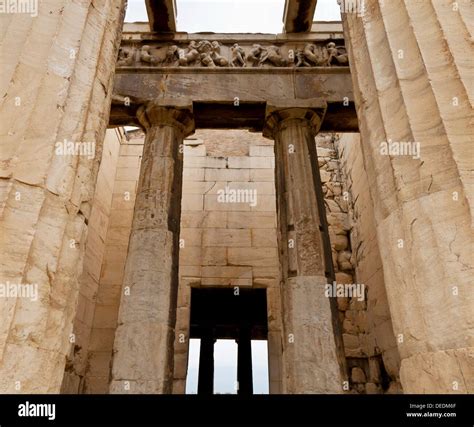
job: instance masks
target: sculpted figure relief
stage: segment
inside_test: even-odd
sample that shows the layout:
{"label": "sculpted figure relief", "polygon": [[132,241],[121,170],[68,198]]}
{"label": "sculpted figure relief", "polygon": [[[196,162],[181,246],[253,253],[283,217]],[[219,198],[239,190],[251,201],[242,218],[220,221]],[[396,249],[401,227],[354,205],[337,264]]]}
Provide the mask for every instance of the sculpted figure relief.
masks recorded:
{"label": "sculpted figure relief", "polygon": [[288,64],[288,60],[282,57],[281,52],[279,47],[272,45],[267,48],[267,51],[266,56],[262,61],[263,64],[266,60],[267,61],[276,66],[287,66]]}
{"label": "sculpted figure relief", "polygon": [[[228,65],[230,61],[220,54],[220,44],[216,41],[211,42],[207,40],[197,42],[193,40],[189,44],[187,50],[177,48],[178,61],[180,66],[191,66],[200,64],[206,67],[216,67],[214,66],[224,67]],[[170,55],[174,54],[169,51]]]}
{"label": "sculpted figure relief", "polygon": [[335,61],[338,65],[348,65],[348,55],[346,50],[344,46],[336,46],[335,42],[331,42],[327,44],[327,49],[329,56],[327,63],[328,66],[332,65]]}
{"label": "sculpted figure relief", "polygon": [[163,64],[168,65],[174,64],[175,62],[179,61],[180,56],[179,53],[180,50],[177,45],[173,45],[168,47],[165,58],[163,62]]}
{"label": "sculpted figure relief", "polygon": [[306,59],[306,57],[302,49],[297,49],[295,53],[296,61],[296,67],[301,67],[305,66],[306,67],[310,67],[311,65]]}
{"label": "sculpted figure relief", "polygon": [[237,67],[245,67],[246,65],[246,55],[245,50],[241,47],[240,47],[238,43],[236,43],[231,47],[232,57],[232,66]]}
{"label": "sculpted figure relief", "polygon": [[259,44],[254,44],[249,54],[248,58],[250,59],[254,66],[261,66],[265,63],[268,62],[275,66],[288,66],[288,60],[283,58],[280,51],[279,47],[272,45],[267,47],[263,47]]}
{"label": "sculpted figure relief", "polygon": [[180,49],[179,54],[179,65],[185,66],[186,65],[192,65],[199,57],[200,59],[200,53],[198,50],[199,46],[196,41],[191,41],[188,46],[188,49],[186,53],[183,49]]}
{"label": "sculpted figure relief", "polygon": [[[166,66],[241,67],[251,66],[256,67],[268,66],[281,67],[347,66],[349,62],[345,46],[337,46],[335,42],[329,42],[325,46],[313,43],[306,43],[303,47],[289,49],[290,57],[285,59],[279,46],[274,45],[264,46],[258,43],[248,47],[243,47],[236,43],[231,46],[226,46],[223,52],[221,43],[217,41],[201,40],[202,41],[191,40],[186,48],[175,45],[165,47],[145,45],[140,48],[139,55],[140,61],[152,65],[159,64]],[[117,66],[128,66],[134,63],[135,57],[133,47],[120,47]],[[292,49],[294,49],[294,58],[292,54]]]}
{"label": "sculpted figure relief", "polygon": [[344,46],[337,46],[333,41],[324,46],[320,46],[310,43],[306,44],[302,52],[297,50],[296,55],[297,60],[296,67],[309,66],[328,66],[335,65],[348,66],[348,56]]}
{"label": "sculpted figure relief", "polygon": [[208,67],[215,67],[215,64],[212,58],[212,46],[210,42],[208,41],[201,41],[197,46],[197,48],[200,54],[200,60],[202,65]]}
{"label": "sculpted figure relief", "polygon": [[249,60],[253,63],[254,66],[258,66],[261,65],[261,59],[264,54],[266,54],[266,49],[265,49],[259,44],[254,44],[251,49],[248,56]]}
{"label": "sculpted figure relief", "polygon": [[211,44],[212,48],[212,52],[211,56],[216,66],[219,66],[224,67],[229,65],[229,61],[224,57],[220,54],[220,45],[218,41],[213,41]]}
{"label": "sculpted figure relief", "polygon": [[153,55],[150,51],[151,47],[149,45],[145,45],[141,47],[140,56],[140,60],[147,63],[153,64],[157,64],[159,61],[159,59]]}
{"label": "sculpted figure relief", "polygon": [[318,66],[322,66],[326,65],[329,58],[329,55],[327,51],[324,47],[318,46],[314,44],[309,43],[304,46],[303,52],[304,56],[308,62],[312,65]]}
{"label": "sculpted figure relief", "polygon": [[134,60],[134,50],[132,49],[120,48],[119,51],[117,63],[118,66],[129,66],[133,64]]}

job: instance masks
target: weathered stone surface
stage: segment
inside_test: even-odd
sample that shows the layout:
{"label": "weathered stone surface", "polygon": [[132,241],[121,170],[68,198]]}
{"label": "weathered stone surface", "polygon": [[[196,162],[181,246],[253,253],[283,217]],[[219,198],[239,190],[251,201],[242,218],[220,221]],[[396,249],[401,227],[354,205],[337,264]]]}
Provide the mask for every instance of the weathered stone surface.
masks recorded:
{"label": "weathered stone surface", "polygon": [[[38,2],[38,16],[1,13],[1,28],[15,28],[15,31],[2,31],[0,56],[2,65],[0,120],[1,175],[8,184],[7,191],[2,192],[2,239],[1,282],[37,284],[39,297],[36,302],[18,298],[2,298],[0,305],[2,320],[0,328],[0,391],[12,393],[58,393],[61,386],[79,291],[78,277],[81,273],[87,229],[101,155],[102,143],[107,125],[114,71],[125,6],[123,1],[106,0],[93,5],[89,2]],[[88,143],[95,149],[91,156],[59,154],[54,145],[65,140],[78,144]]]}
{"label": "weathered stone surface", "polygon": [[283,393],[342,393],[341,373],[337,359],[336,348],[331,320],[331,312],[328,299],[324,295],[324,285],[327,279],[323,276],[299,276],[288,278],[282,291],[284,332],[283,351],[284,370],[283,387]]}
{"label": "weathered stone surface", "polygon": [[366,381],[366,377],[364,372],[361,368],[357,367],[353,367],[355,368],[352,368],[351,376],[351,380],[356,383],[365,383]]}
{"label": "weathered stone surface", "polygon": [[[336,301],[332,309],[330,299],[323,296],[323,284],[327,282],[323,238],[320,229],[323,212],[319,211],[315,185],[315,173],[311,160],[317,165],[314,137],[320,125],[320,120],[315,111],[300,109],[283,109],[270,112],[264,134],[274,138],[276,147],[276,179],[279,231],[279,250],[282,280],[283,333],[283,368],[284,374],[283,391],[287,393],[306,393],[329,392],[337,393],[342,391],[341,366],[344,362],[344,356],[341,352],[342,342],[336,348],[336,339],[334,333],[334,324],[340,320],[333,318],[332,310],[336,311]],[[302,307],[308,304],[318,306],[318,310],[308,313]],[[326,367],[325,373],[320,370],[321,364]],[[294,342],[289,338],[294,335]]]}
{"label": "weathered stone surface", "polygon": [[139,111],[140,120],[147,130],[140,174],[124,279],[124,292],[120,303],[119,322],[115,337],[111,392],[120,392],[120,385],[125,381],[137,385],[128,392],[170,393],[172,389],[174,332],[178,286],[178,242],[180,226],[182,168],[182,159],[180,148],[184,138],[194,130],[192,115],[188,109],[177,109],[164,107],[151,103]]}
{"label": "weathered stone surface", "polygon": [[[39,299],[0,297],[0,392],[184,393],[188,358],[191,287],[264,287],[267,295],[270,392],[341,392],[343,380],[349,380],[351,393],[401,393],[424,393],[473,393],[473,301],[469,287],[472,274],[472,92],[468,88],[472,69],[468,2],[367,1],[364,12],[343,15],[348,55],[337,23],[319,24],[327,30],[304,35],[214,35],[215,40],[204,40],[203,34],[143,34],[144,24],[132,24],[118,52],[116,84],[111,125],[139,124],[147,130],[147,145],[142,153],[144,131],[115,128],[107,133],[116,135],[114,148],[104,138],[124,2],[73,2],[44,0],[37,18],[2,14],[1,58],[0,201],[2,247],[1,282],[38,284]],[[286,24],[307,26],[315,2],[286,1]],[[329,298],[323,295],[325,282],[334,280],[344,287],[363,287],[361,296]],[[242,128],[261,131],[276,141],[277,165],[272,141],[238,129],[222,131],[201,129],[193,139],[182,140],[192,129],[191,102],[197,127]],[[57,153],[57,141],[94,144],[92,156]],[[147,1],[153,28],[173,28],[174,18]],[[255,191],[259,201],[223,201],[218,197],[223,189]],[[320,129],[361,130],[361,135],[314,134]],[[278,192],[278,228],[275,201],[275,175]],[[181,187],[182,149],[186,163]],[[416,153],[400,153],[400,149],[415,147]],[[355,120],[354,98],[359,115],[359,128]],[[384,143],[397,151],[383,152]],[[159,2],[171,10],[174,2]],[[349,57],[354,89],[350,85]],[[340,40],[334,47],[327,40]]]}
{"label": "weathered stone surface", "polygon": [[[462,354],[472,345],[473,301],[468,283],[472,280],[472,190],[466,160],[472,157],[472,145],[467,142],[471,135],[472,106],[468,100],[463,62],[459,54],[459,46],[466,45],[457,34],[467,31],[462,11],[454,11],[442,2],[374,2],[369,3],[364,15],[346,14],[343,19],[350,59],[364,155],[363,161],[367,172],[371,199],[374,205],[375,221],[393,327],[402,361],[402,386],[410,392],[449,392],[449,385],[459,377],[459,365],[449,352]],[[419,156],[383,155],[380,143],[391,141],[418,144]],[[472,383],[460,382],[465,390],[472,392]],[[459,30],[446,31],[453,22],[458,22]],[[443,358],[443,368],[437,368],[437,361]],[[458,39],[459,45],[450,49],[454,39]],[[459,73],[454,70],[458,64],[463,71]]]}
{"label": "weathered stone surface", "polygon": [[418,354],[402,360],[400,375],[405,393],[419,393],[464,394],[470,393],[474,387],[474,347],[457,349]]}
{"label": "weathered stone surface", "polygon": [[289,33],[298,32],[306,32],[310,30],[312,25],[314,15],[316,7],[317,0],[306,1],[300,0],[285,0],[285,6],[283,19],[285,32]]}
{"label": "weathered stone surface", "polygon": [[[119,253],[109,254],[105,258],[107,230],[110,223],[112,203],[112,192],[114,176],[119,157],[120,141],[112,130],[108,130],[105,137],[101,163],[88,226],[89,230],[86,242],[83,267],[83,271],[79,279],[79,298],[74,321],[73,332],[75,338],[67,357],[66,368],[60,393],[82,393],[85,388],[84,378],[87,366],[95,368],[95,360],[92,364],[88,359],[89,350],[103,352],[109,350],[110,359],[113,342],[113,329],[111,335],[109,329],[98,338],[98,331],[93,329],[96,303],[109,305],[120,293],[120,286],[113,288],[104,283],[99,292],[102,265],[107,264],[116,267],[106,272],[105,279],[110,280],[122,276],[125,257],[121,257]],[[104,296],[103,287],[109,286]]]}
{"label": "weathered stone surface", "polygon": [[177,18],[176,3],[172,0],[157,1],[149,0],[145,0],[150,30],[158,33],[162,32],[167,33],[172,33],[176,31],[176,16]]}

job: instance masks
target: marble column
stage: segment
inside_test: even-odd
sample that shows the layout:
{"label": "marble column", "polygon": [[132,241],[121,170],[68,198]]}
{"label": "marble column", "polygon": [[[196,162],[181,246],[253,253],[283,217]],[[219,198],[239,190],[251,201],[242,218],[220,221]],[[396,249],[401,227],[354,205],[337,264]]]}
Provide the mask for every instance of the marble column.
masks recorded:
{"label": "marble column", "polygon": [[83,255],[105,133],[108,122],[117,54],[121,36],[125,5],[125,0],[82,1],[44,0],[37,3],[38,10],[31,13],[0,13],[0,195],[0,285],[9,295],[0,297],[0,393],[59,393],[70,347],[77,343],[72,334],[73,321],[76,314]]}
{"label": "marble column", "polygon": [[[452,2],[447,0],[420,1],[400,0],[366,2],[364,13],[344,13],[343,20],[346,44],[349,54],[365,166],[369,182],[368,190],[373,201],[378,243],[381,251],[386,289],[401,360],[400,378],[405,393],[474,393],[474,301],[472,287],[474,264],[472,255],[474,192],[472,168],[474,153],[472,141],[473,127],[473,92],[468,89],[472,73],[472,28],[468,24],[472,17],[472,5],[467,1]],[[383,149],[388,141],[393,148],[390,153]]]}
{"label": "marble column", "polygon": [[283,393],[338,393],[342,391],[340,360],[336,346],[335,332],[332,302],[325,295],[325,288],[331,268],[326,256],[322,232],[323,228],[321,205],[318,206],[317,188],[320,184],[318,163],[314,138],[321,124],[320,110],[301,108],[289,108],[268,110],[264,135],[275,140],[275,175],[277,194],[277,211],[279,227],[279,250],[281,274],[283,322]]}
{"label": "marble column", "polygon": [[115,337],[111,389],[111,393],[171,393],[173,373],[173,348],[178,286],[178,264],[183,162],[182,149],[183,139],[194,131],[194,122],[191,109],[160,106],[156,103],[150,103],[138,110],[138,118],[146,131],[146,135],[126,264],[117,331]]}

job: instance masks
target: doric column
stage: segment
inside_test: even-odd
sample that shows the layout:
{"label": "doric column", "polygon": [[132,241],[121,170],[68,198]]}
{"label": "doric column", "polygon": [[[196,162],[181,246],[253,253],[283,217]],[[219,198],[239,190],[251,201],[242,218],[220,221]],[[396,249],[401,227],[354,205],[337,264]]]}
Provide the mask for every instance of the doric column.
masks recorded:
{"label": "doric column", "polygon": [[[468,90],[472,69],[469,20],[471,7],[470,2],[393,0],[389,1],[371,0],[363,11],[342,14],[346,44],[348,48],[365,165],[370,183],[368,190],[374,203],[377,236],[382,257],[385,282],[394,331],[398,343],[401,360],[400,378],[405,393],[474,393],[474,342],[473,338],[474,304],[472,285],[473,259],[472,255],[474,194],[472,182],[473,132],[472,91]],[[387,153],[387,141],[394,148]]]}
{"label": "doric column", "polygon": [[0,187],[0,285],[9,295],[0,297],[0,393],[59,393],[69,350],[75,339],[71,334],[79,293],[78,278],[81,274],[84,248],[105,132],[108,121],[117,53],[121,36],[125,5],[124,0],[85,1],[46,0],[23,3],[39,8],[28,13],[0,13]]}
{"label": "doric column", "polygon": [[163,107],[154,102],[140,108],[137,116],[146,131],[146,135],[124,277],[124,284],[115,339],[111,389],[111,393],[171,393],[173,364],[173,345],[178,283],[178,258],[182,184],[182,140],[194,131],[194,123],[191,108]]}
{"label": "doric column", "polygon": [[280,259],[283,313],[283,393],[338,393],[342,391],[341,373],[335,341],[331,303],[324,292],[331,269],[325,251],[322,233],[323,227],[322,217],[324,210],[318,202],[317,188],[320,184],[318,163],[314,138],[321,124],[320,111],[306,108],[287,108],[268,111],[264,135],[275,140],[275,177],[277,192],[277,211],[279,226],[279,253]]}

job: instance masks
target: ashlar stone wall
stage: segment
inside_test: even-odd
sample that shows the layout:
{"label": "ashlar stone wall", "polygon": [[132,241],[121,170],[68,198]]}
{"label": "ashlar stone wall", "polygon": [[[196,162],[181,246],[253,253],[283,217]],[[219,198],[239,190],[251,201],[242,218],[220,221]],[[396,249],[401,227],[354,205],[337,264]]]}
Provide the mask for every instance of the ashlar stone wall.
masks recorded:
{"label": "ashlar stone wall", "polygon": [[[362,393],[365,382],[365,393],[401,393],[399,379],[400,359],[393,329],[385,288],[382,262],[376,236],[372,201],[368,189],[367,175],[363,163],[359,134],[340,134],[332,138],[334,150],[333,154],[338,160],[332,176],[339,184],[340,190],[336,190],[334,198],[339,193],[343,201],[339,200],[341,213],[328,212],[328,220],[331,228],[338,233],[345,229],[349,243],[348,249],[339,250],[335,264],[337,282],[364,285],[365,300],[361,301],[357,297],[349,299],[344,298],[338,299],[338,307],[343,314],[341,318],[345,351],[351,375],[350,380],[354,389]],[[330,198],[329,192],[325,192],[326,199]],[[334,246],[340,242],[332,240]]]}
{"label": "ashlar stone wall", "polygon": [[279,354],[276,350],[281,336],[279,278],[276,226],[273,143],[258,134],[235,130],[198,130],[194,136],[185,142],[182,210],[180,244],[180,283],[178,297],[175,350],[174,393],[184,393],[189,341],[179,339],[180,336],[189,337],[190,293],[191,287],[221,286],[234,287],[263,287],[267,289],[270,367],[269,376],[271,391],[278,392],[281,386]]}
{"label": "ashlar stone wall", "polygon": [[[281,307],[276,227],[273,142],[259,135],[239,130],[198,130],[184,144],[184,170],[180,244],[180,278],[176,330],[173,393],[184,393],[187,367],[191,287],[222,286],[262,287],[267,288],[270,392],[281,392]],[[316,136],[316,142],[337,284],[363,283],[366,287],[363,301],[353,298],[337,298],[348,369],[349,392],[358,393],[398,392],[399,361],[385,295],[381,262],[374,234],[372,213],[366,190],[366,177],[360,159],[360,148],[356,135],[344,136],[325,134]],[[119,140],[106,140],[106,146],[112,150],[104,152],[99,177],[104,176],[104,185],[99,185],[94,202],[90,226],[95,231],[86,244],[86,269],[82,279],[80,303],[75,322],[76,342],[71,347],[62,391],[73,393],[108,393],[113,352],[113,344],[121,298],[124,292],[123,279],[143,146],[144,134],[136,130]],[[256,200],[249,199],[232,202],[220,191],[229,189],[256,190]]]}

